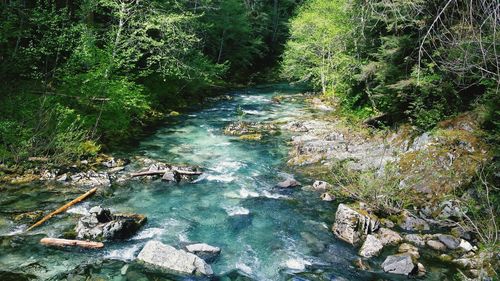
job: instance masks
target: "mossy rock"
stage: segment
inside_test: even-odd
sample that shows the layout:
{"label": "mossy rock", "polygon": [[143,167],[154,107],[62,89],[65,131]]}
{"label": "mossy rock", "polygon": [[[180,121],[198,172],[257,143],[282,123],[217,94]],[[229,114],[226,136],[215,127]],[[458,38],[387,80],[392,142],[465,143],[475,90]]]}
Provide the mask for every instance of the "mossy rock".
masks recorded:
{"label": "mossy rock", "polygon": [[42,218],[44,213],[43,211],[31,211],[33,212],[28,212],[19,214],[15,216],[14,216],[13,220],[16,222],[34,222]]}
{"label": "mossy rock", "polygon": [[12,184],[23,184],[32,182],[40,179],[40,177],[39,175],[31,174],[26,174],[16,177],[9,182]]}
{"label": "mossy rock", "polygon": [[255,134],[248,134],[239,136],[240,141],[241,140],[254,141],[258,141],[262,140],[262,134],[257,133]]}

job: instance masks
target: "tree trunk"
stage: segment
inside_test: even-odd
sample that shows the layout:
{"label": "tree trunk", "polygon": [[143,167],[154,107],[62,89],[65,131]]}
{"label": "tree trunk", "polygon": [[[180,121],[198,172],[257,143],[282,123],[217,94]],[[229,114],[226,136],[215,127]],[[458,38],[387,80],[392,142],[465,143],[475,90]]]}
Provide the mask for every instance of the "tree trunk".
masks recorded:
{"label": "tree trunk", "polygon": [[223,44],[224,40],[225,30],[224,30],[221,37],[220,42],[219,50],[218,54],[217,63],[220,63],[220,61],[222,57]]}

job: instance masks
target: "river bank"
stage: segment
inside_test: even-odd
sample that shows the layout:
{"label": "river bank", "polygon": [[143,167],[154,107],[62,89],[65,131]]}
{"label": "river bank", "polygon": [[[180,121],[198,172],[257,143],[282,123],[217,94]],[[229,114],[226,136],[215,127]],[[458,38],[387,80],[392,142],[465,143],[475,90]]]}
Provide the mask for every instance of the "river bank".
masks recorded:
{"label": "river bank", "polygon": [[[350,130],[332,116],[330,105],[297,89],[276,86],[234,92],[231,97],[205,108],[179,115],[175,124],[158,130],[155,134],[143,140],[136,150],[103,160],[91,174],[87,171],[48,172],[55,174],[46,180],[2,187],[0,235],[3,254],[0,259],[1,277],[53,280],[84,280],[89,277],[119,280],[151,280],[168,277],[176,280],[184,277],[148,268],[136,258],[149,241],[158,241],[181,249],[191,243],[207,243],[221,249],[220,257],[210,263],[216,280],[338,280],[401,279],[401,275],[385,273],[382,265],[387,257],[399,251],[411,253],[411,261],[403,259],[407,272],[418,275],[418,262],[425,267],[424,279],[441,280],[457,274],[457,264],[451,261],[461,258],[464,253],[444,248],[436,250],[427,245],[455,239],[444,235],[451,227],[432,224],[436,217],[421,217],[417,204],[396,207],[410,208],[410,221],[423,220],[430,228],[403,229],[409,225],[397,215],[380,212],[382,205],[373,204],[369,197],[356,188],[355,174],[347,174],[350,170],[382,173],[390,170],[390,163],[404,159],[407,153],[423,153],[440,141],[435,135],[412,135],[414,141],[396,146],[399,141],[407,140],[400,131],[390,135]],[[37,243],[43,237],[63,237],[71,233],[79,221],[98,205],[110,208],[112,212],[144,214],[149,220],[129,238],[108,241],[103,250],[94,251],[48,248]],[[106,177],[95,196],[28,233],[23,230],[41,216],[79,195],[91,185],[77,185],[106,172]],[[202,171],[201,175],[180,182],[161,180],[165,173],[154,177],[131,177],[133,173],[144,171],[163,171],[172,170]],[[471,141],[472,148],[458,142],[454,162],[463,163],[461,157],[482,153],[482,145]],[[366,242],[380,240],[391,233],[391,242],[376,251],[359,251],[367,234]],[[374,186],[367,194],[381,200],[389,195]],[[370,222],[366,232],[358,233],[363,221]],[[475,247],[479,241],[475,238],[461,238]],[[88,173],[80,179],[73,177],[81,172]],[[454,207],[444,204],[441,208],[454,211]],[[350,241],[355,247],[345,242],[349,237],[358,239]],[[368,257],[367,253],[378,252],[379,256]],[[38,210],[36,219],[28,214]],[[448,260],[440,260],[441,254],[449,256]],[[345,220],[358,222],[348,226]],[[456,167],[472,167],[470,163]],[[292,179],[301,183],[302,187],[293,183]],[[447,182],[455,182],[456,178],[449,178]],[[406,180],[411,187],[413,178]],[[66,181],[58,181],[66,174]],[[472,157],[481,163],[482,158]],[[431,170],[440,172],[434,165]],[[470,248],[469,254],[478,251]],[[391,177],[381,177],[387,182]]]}

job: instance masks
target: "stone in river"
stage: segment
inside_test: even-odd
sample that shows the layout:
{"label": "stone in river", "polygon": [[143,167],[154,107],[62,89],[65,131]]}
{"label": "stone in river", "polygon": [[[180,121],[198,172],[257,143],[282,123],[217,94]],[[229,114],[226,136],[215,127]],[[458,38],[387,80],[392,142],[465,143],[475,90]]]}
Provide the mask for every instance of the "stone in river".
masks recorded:
{"label": "stone in river", "polygon": [[283,188],[290,188],[297,187],[301,185],[298,181],[292,178],[289,178],[281,182],[279,182],[276,186],[276,187]]}
{"label": "stone in river", "polygon": [[183,274],[196,275],[212,275],[213,272],[210,266],[201,258],[191,253],[181,250],[176,249],[172,246],[166,245],[158,241],[148,241],[139,254],[137,259],[155,267],[165,270]]}
{"label": "stone in river", "polygon": [[188,245],[185,247],[187,251],[194,254],[208,262],[210,262],[216,259],[219,254],[220,254],[221,250],[219,247],[212,246],[204,243],[195,243],[197,244],[192,244]]}
{"label": "stone in river", "polygon": [[390,255],[392,256],[388,256],[382,264],[382,267],[384,271],[389,273],[405,275],[409,275],[415,268],[415,266],[410,256],[408,255]]}
{"label": "stone in river", "polygon": [[351,244],[355,244],[359,242],[365,235],[370,234],[375,231],[379,228],[379,223],[378,219],[374,216],[357,211],[350,207],[344,204],[339,204],[335,217],[335,222],[332,228],[332,230],[337,237]]}
{"label": "stone in river", "polygon": [[383,246],[382,242],[373,235],[369,234],[371,235],[368,235],[365,241],[360,250],[359,254],[362,256],[367,258],[378,255],[383,248]]}

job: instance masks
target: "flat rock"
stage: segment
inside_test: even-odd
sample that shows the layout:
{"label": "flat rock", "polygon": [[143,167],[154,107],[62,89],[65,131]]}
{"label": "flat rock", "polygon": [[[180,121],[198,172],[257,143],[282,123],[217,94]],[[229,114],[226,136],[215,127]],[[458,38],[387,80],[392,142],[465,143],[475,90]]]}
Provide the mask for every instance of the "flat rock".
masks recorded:
{"label": "flat rock", "polygon": [[158,241],[148,241],[137,257],[138,260],[162,269],[168,271],[172,271],[178,273],[193,275],[212,275],[213,272],[210,266],[202,259],[194,254],[181,250],[176,249],[172,246],[166,245]]}
{"label": "flat rock", "polygon": [[188,245],[185,247],[187,251],[196,255],[208,262],[212,261],[220,254],[221,250],[219,247],[212,246],[205,243],[195,243],[197,244],[192,244]]}
{"label": "flat rock", "polygon": [[281,188],[290,188],[297,187],[301,185],[298,181],[292,178],[290,178],[285,180],[281,182],[279,182],[276,186],[276,187]]}
{"label": "flat rock", "polygon": [[416,234],[407,234],[404,236],[404,240],[417,246],[421,247],[425,246],[425,240],[422,235]]}
{"label": "flat rock", "polygon": [[383,245],[381,241],[373,235],[369,234],[366,239],[361,248],[359,254],[362,256],[367,258],[378,255],[383,248]]}
{"label": "flat rock", "polygon": [[457,249],[460,245],[461,240],[454,237],[454,236],[442,234],[439,234],[437,237],[441,243],[442,242],[447,247],[452,250]]}
{"label": "flat rock", "polygon": [[396,232],[392,230],[385,228],[380,228],[377,234],[377,238],[381,241],[384,246],[387,245],[394,245],[399,243],[403,240],[401,236]]}
{"label": "flat rock", "polygon": [[408,275],[414,270],[415,266],[410,256],[408,255],[390,255],[392,256],[388,256],[382,264],[382,267],[385,272],[389,273],[405,275]]}
{"label": "flat rock", "polygon": [[447,249],[446,245],[438,241],[434,240],[430,240],[426,242],[427,246],[434,250],[439,251],[443,251]]}
{"label": "flat rock", "polygon": [[337,237],[351,244],[355,244],[360,241],[363,236],[370,234],[375,231],[379,228],[379,222],[377,218],[366,215],[359,212],[344,204],[339,204],[335,217],[335,222],[332,228],[332,230]]}

